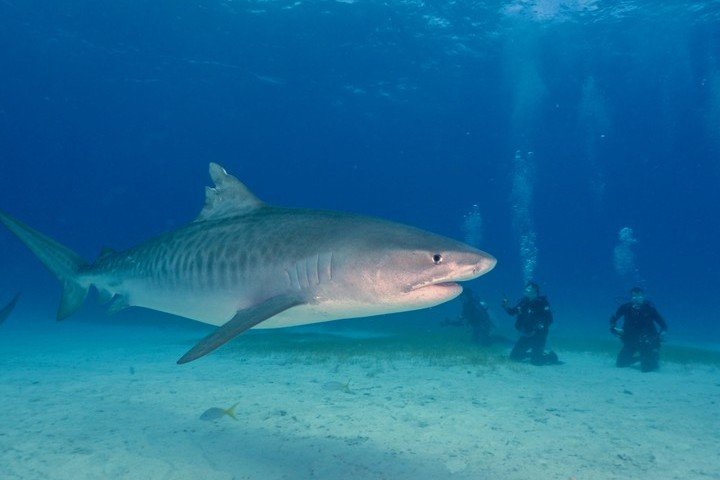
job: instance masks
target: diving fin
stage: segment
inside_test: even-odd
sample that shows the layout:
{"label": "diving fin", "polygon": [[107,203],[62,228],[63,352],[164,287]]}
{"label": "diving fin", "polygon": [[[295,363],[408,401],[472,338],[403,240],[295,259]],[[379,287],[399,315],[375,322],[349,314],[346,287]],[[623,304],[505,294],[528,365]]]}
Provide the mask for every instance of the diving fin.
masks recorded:
{"label": "diving fin", "polygon": [[267,319],[297,305],[305,303],[304,299],[296,294],[283,294],[271,298],[259,304],[237,312],[234,317],[211,334],[204,338],[177,361],[178,364],[183,364],[204,356],[238,335]]}

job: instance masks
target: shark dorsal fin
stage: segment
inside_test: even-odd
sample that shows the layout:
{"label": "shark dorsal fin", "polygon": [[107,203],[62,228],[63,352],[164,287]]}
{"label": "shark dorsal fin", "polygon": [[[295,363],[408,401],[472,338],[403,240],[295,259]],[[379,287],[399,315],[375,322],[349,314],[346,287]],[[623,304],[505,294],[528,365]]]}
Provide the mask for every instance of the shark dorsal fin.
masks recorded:
{"label": "shark dorsal fin", "polygon": [[222,218],[246,214],[264,205],[244,184],[243,184],[233,176],[228,174],[223,167],[215,163],[210,163],[209,170],[210,176],[214,183],[214,187],[206,187],[206,197],[204,207],[196,221],[216,220]]}

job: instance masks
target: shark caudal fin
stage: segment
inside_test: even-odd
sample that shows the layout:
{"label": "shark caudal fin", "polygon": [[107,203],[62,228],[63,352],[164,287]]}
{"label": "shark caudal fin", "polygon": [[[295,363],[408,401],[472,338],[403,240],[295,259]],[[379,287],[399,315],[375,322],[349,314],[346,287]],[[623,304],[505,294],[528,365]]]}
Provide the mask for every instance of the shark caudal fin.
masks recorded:
{"label": "shark caudal fin", "polygon": [[81,285],[77,280],[79,272],[86,264],[82,258],[67,248],[4,213],[0,211],[0,221],[13,233],[32,251],[51,273],[55,275],[64,287],[61,302],[57,314],[57,320],[63,320],[78,310],[82,305],[88,293],[88,286]]}

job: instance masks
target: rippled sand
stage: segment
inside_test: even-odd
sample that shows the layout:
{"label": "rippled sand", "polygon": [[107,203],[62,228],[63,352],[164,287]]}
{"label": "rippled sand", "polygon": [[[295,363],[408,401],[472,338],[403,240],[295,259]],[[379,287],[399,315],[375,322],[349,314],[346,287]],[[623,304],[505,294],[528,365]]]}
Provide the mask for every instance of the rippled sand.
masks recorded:
{"label": "rippled sand", "polygon": [[[377,479],[719,479],[720,471],[717,448],[720,443],[720,373],[717,363],[664,362],[662,371],[645,375],[634,369],[616,370],[609,352],[559,351],[565,365],[541,368],[507,363],[500,350],[474,355],[465,344],[454,354],[448,345],[398,348],[403,342],[361,334],[350,340],[312,334],[294,336],[283,331],[254,334],[194,363],[178,367],[174,362],[206,330],[184,323],[165,326],[129,324],[40,323],[32,330],[26,322],[14,321],[0,329],[0,478],[5,479]],[[209,407],[227,407],[237,402],[238,422],[226,416],[216,421],[202,421],[199,417]],[[349,382],[348,389],[327,387]]]}

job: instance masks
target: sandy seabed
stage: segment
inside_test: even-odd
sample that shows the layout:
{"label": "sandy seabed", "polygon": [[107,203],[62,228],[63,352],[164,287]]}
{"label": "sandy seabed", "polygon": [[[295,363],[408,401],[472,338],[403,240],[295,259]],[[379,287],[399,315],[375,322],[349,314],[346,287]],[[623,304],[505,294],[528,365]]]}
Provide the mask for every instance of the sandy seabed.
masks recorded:
{"label": "sandy seabed", "polygon": [[[720,479],[720,370],[716,364],[663,362],[661,371],[642,375],[637,369],[617,369],[610,354],[559,351],[565,365],[548,367],[513,364],[505,361],[469,362],[463,357],[415,355],[411,352],[354,351],[354,355],[314,354],[312,348],[244,349],[240,341],[192,364],[177,366],[174,361],[204,332],[197,329],[45,322],[32,329],[13,322],[0,328],[0,479],[474,479],[523,480],[534,479]],[[237,402],[237,421],[227,416],[215,421],[201,421],[199,417],[209,407],[227,407]],[[330,382],[350,383],[347,391]]]}

